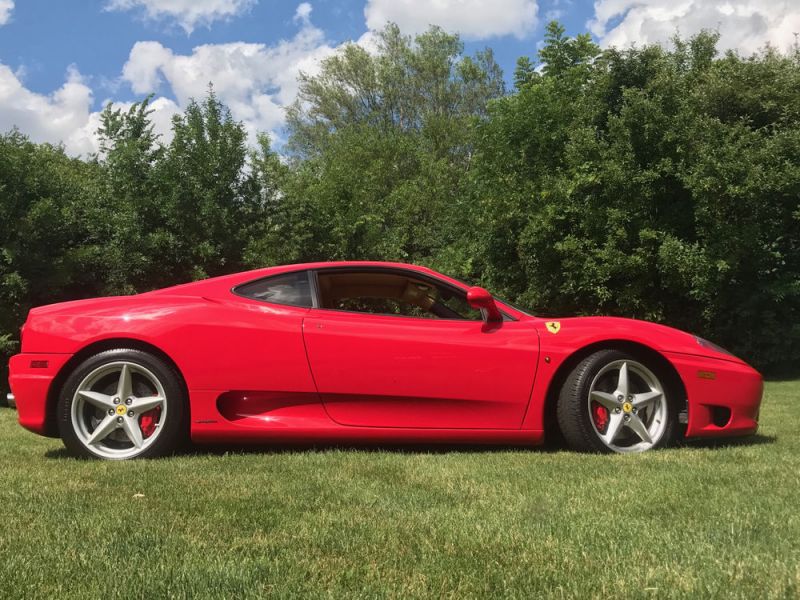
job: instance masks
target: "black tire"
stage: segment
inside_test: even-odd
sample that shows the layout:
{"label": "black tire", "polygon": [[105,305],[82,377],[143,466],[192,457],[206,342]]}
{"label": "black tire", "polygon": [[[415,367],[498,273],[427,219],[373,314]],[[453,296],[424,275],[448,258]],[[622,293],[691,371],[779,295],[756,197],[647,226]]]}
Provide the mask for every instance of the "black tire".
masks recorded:
{"label": "black tire", "polygon": [[186,438],[187,400],[180,377],[171,366],[161,359],[141,350],[126,348],[119,348],[100,352],[84,360],[70,373],[60,391],[57,407],[57,420],[60,436],[66,448],[76,457],[114,459],[97,453],[87,446],[79,437],[72,422],[72,407],[79,385],[91,373],[102,366],[121,361],[140,366],[154,374],[161,384],[165,393],[166,417],[160,425],[161,429],[156,439],[149,445],[134,456],[119,458],[154,458],[172,453]]}
{"label": "black tire", "polygon": [[661,366],[651,359],[614,349],[599,350],[588,356],[578,363],[566,377],[558,397],[556,414],[559,427],[569,447],[577,451],[606,453],[625,451],[610,447],[602,439],[592,420],[589,399],[592,383],[603,369],[619,361],[628,361],[643,366],[655,375],[663,390],[666,414],[661,420],[665,421],[660,437],[648,449],[653,449],[669,445],[674,439],[676,434],[678,413],[676,406],[676,395],[670,384],[671,379]]}

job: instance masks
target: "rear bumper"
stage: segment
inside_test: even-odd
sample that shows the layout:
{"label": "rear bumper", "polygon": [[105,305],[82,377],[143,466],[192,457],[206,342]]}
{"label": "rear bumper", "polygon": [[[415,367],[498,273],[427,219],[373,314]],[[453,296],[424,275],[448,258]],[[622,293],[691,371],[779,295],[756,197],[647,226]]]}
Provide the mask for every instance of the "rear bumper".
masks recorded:
{"label": "rear bumper", "polygon": [[677,370],[686,388],[688,404],[688,420],[686,437],[714,437],[748,435],[756,432],[758,428],[758,418],[763,391],[763,381],[761,375],[754,369],[745,363],[719,359],[673,353],[668,353],[667,357]]}
{"label": "rear bumper", "polygon": [[29,353],[12,356],[9,363],[9,383],[16,405],[19,423],[28,430],[43,435],[53,434],[48,428],[48,396],[52,382],[72,354],[49,354]]}

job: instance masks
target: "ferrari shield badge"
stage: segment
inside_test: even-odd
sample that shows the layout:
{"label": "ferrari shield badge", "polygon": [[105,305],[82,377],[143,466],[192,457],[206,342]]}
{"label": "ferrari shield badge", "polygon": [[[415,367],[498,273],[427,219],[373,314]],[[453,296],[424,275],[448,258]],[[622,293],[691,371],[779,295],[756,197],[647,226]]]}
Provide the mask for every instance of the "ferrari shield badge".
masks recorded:
{"label": "ferrari shield badge", "polygon": [[545,325],[548,331],[553,334],[557,334],[560,330],[561,325],[559,321],[550,321],[545,323]]}

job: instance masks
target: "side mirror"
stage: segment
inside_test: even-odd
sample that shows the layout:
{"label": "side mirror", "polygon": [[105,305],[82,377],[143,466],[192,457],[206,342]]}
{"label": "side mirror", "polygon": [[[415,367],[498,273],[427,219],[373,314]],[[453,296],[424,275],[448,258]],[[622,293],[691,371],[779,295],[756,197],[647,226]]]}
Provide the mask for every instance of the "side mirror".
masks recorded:
{"label": "side mirror", "polygon": [[501,322],[503,318],[493,298],[489,292],[483,288],[476,286],[469,288],[467,294],[467,301],[472,308],[481,310],[483,317],[486,322]]}

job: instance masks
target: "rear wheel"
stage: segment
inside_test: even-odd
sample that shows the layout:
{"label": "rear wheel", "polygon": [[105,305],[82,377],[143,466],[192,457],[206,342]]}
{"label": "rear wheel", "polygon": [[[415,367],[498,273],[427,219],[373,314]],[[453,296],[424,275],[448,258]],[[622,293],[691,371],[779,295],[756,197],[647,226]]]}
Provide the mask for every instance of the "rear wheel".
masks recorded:
{"label": "rear wheel", "polygon": [[184,394],[177,375],[171,367],[153,355],[134,349],[115,349],[98,353],[82,362],[65,381],[58,405],[58,422],[60,434],[66,447],[76,455],[115,460],[161,456],[173,450],[182,437],[185,408]]}
{"label": "rear wheel", "polygon": [[677,418],[670,392],[665,385],[666,378],[652,362],[618,350],[601,350],[589,356],[579,363],[567,377],[560,393],[557,408],[558,423],[569,445],[576,450],[625,453],[641,452],[668,444],[674,436]]}

